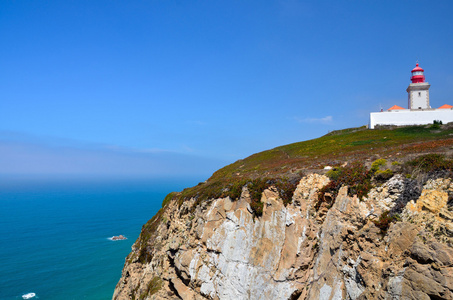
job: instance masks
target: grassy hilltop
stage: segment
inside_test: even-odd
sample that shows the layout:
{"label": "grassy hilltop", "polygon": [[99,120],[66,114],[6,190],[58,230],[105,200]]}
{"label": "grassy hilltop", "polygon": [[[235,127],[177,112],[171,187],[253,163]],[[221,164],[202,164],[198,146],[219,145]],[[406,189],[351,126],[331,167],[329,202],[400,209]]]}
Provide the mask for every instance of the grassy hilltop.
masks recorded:
{"label": "grassy hilltop", "polygon": [[284,191],[291,191],[303,174],[310,172],[325,172],[323,167],[328,166],[336,167],[345,163],[352,164],[356,162],[364,163],[369,169],[373,161],[381,158],[386,159],[390,163],[394,162],[401,163],[407,161],[417,155],[433,153],[449,154],[453,145],[453,124],[443,125],[410,126],[368,130],[366,126],[335,131],[316,139],[291,144],[254,154],[244,159],[239,160],[216,171],[207,181],[186,189],[179,193],[170,193],[164,201],[164,205],[171,199],[175,198],[182,202],[193,197],[197,199],[197,203],[209,199],[229,196],[234,199],[239,197],[243,186],[247,185],[252,194],[251,198],[259,199],[261,190],[270,185],[275,185],[281,192],[283,200],[292,198],[290,194],[286,195]]}
{"label": "grassy hilltop", "polygon": [[237,177],[253,177],[266,175],[275,176],[286,175],[308,169],[320,169],[327,165],[333,166],[341,164],[346,161],[370,161],[380,157],[385,158],[402,159],[406,156],[413,154],[439,152],[446,152],[453,144],[453,126],[444,125],[443,127],[421,126],[400,127],[391,129],[381,129],[369,130],[365,127],[353,128],[332,132],[319,138],[278,147],[273,149],[261,152],[227,166],[215,172],[209,181],[213,181]]}

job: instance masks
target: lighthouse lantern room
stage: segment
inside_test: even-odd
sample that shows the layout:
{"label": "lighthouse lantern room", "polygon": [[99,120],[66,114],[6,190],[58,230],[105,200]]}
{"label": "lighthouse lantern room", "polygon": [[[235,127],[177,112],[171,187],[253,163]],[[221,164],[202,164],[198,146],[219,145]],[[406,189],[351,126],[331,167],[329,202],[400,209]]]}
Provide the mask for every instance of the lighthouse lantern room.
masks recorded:
{"label": "lighthouse lantern room", "polygon": [[419,66],[418,61],[415,68],[411,72],[411,83],[407,89],[408,95],[408,108],[412,110],[430,109],[429,96],[429,92],[430,84],[427,82],[425,82],[424,70]]}
{"label": "lighthouse lantern room", "polygon": [[412,83],[421,83],[425,82],[424,70],[420,67],[419,68],[419,63],[416,63],[416,67],[411,71],[412,74],[410,80],[411,78]]}

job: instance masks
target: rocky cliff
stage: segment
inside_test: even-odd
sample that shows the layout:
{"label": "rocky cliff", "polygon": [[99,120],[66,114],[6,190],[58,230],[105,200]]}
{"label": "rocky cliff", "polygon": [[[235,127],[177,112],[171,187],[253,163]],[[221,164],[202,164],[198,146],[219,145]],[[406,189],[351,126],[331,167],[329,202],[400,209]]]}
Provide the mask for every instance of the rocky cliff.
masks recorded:
{"label": "rocky cliff", "polygon": [[[331,207],[327,203],[315,211],[318,190],[330,181],[325,175],[311,174],[300,180],[291,202],[285,207],[278,194],[272,187],[264,191],[261,200],[264,204],[262,217],[255,217],[250,207],[250,196],[246,186],[238,200],[233,201],[228,197],[207,201],[193,209],[194,199],[179,206],[176,201],[168,203],[165,209],[143,228],[152,228],[144,246],[142,237],[136,242],[124,268],[122,277],[115,290],[114,299],[453,299],[453,216],[452,207],[448,200],[453,194],[453,185],[450,179],[429,179],[415,199],[402,199],[412,187],[407,180],[398,175],[370,191],[368,196],[361,201],[355,196],[348,196],[346,187],[342,187]],[[400,220],[393,222],[385,233],[375,224],[383,212],[390,210],[401,201],[407,202],[400,215]]]}
{"label": "rocky cliff", "polygon": [[[209,194],[204,200],[199,194],[170,194],[160,211],[144,226],[128,257],[112,299],[453,299],[453,188],[450,173],[445,171],[414,176],[420,165],[410,175],[399,172],[374,171],[375,176],[366,192],[359,199],[356,186],[341,185],[336,192],[327,193],[325,187],[334,180],[321,172],[307,172],[296,184],[290,198],[283,197],[280,186],[271,182],[259,195],[258,207],[255,192],[250,184],[242,184],[235,198],[232,193]],[[234,190],[233,185],[222,190]]]}

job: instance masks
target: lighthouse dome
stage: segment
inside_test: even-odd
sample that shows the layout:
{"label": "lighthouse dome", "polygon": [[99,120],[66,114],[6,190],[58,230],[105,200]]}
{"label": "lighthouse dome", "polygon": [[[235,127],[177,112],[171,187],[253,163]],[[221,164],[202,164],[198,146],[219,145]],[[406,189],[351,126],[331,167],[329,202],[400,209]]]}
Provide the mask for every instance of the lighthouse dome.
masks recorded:
{"label": "lighthouse dome", "polygon": [[424,70],[420,67],[419,66],[418,61],[416,64],[416,67],[411,71],[412,75],[410,79],[411,79],[412,83],[421,83],[425,82]]}
{"label": "lighthouse dome", "polygon": [[424,72],[424,68],[423,70],[420,66],[419,68],[419,63],[416,63],[416,67],[411,71],[412,73],[415,72],[419,71]]}

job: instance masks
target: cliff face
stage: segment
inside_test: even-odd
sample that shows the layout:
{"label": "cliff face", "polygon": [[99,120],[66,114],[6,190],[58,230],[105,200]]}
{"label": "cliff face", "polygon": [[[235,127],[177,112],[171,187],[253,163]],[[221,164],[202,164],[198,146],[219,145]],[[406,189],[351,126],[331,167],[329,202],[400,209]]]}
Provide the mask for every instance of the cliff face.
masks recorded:
{"label": "cliff face", "polygon": [[[193,199],[180,203],[173,199],[151,220],[143,228],[126,261],[121,278],[115,290],[113,299],[453,299],[453,207],[452,203],[453,185],[449,179],[430,179],[419,186],[397,174],[380,186],[373,188],[363,200],[347,194],[348,187],[342,187],[335,198],[316,206],[319,190],[330,181],[325,175],[311,174],[301,179],[290,203],[285,206],[274,186],[267,189],[262,193],[263,215],[257,218],[250,207],[251,195],[245,186],[239,199],[232,201],[229,197],[213,199],[199,203]],[[397,210],[400,216],[386,228],[384,215],[388,210]]]}

